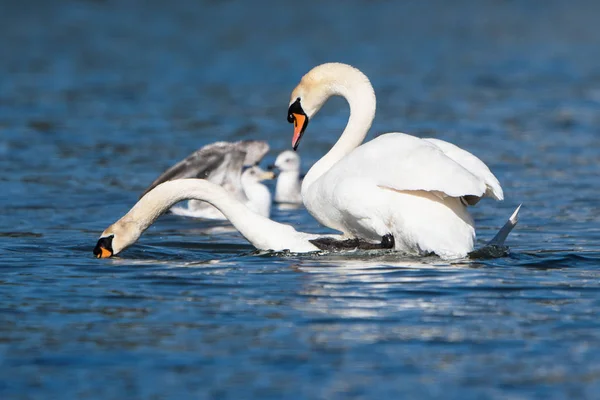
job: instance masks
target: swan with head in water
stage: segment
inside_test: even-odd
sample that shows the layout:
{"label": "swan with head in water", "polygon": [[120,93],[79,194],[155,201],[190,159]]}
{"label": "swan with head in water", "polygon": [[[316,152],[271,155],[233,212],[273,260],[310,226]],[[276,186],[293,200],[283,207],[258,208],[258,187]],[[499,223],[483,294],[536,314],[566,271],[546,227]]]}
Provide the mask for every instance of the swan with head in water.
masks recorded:
{"label": "swan with head in water", "polygon": [[[328,236],[298,232],[291,226],[275,222],[264,216],[253,211],[235,197],[232,193],[221,186],[202,179],[180,179],[161,183],[143,196],[126,215],[110,226],[103,232],[94,249],[94,254],[99,258],[109,257],[117,254],[137,241],[144,231],[150,227],[158,217],[164,213],[173,205],[180,201],[192,199],[209,203],[220,211],[244,237],[258,249],[279,251],[288,250],[295,252],[307,252],[320,250],[318,246],[310,241]],[[332,238],[338,237],[333,234]]]}
{"label": "swan with head in water", "polygon": [[475,237],[474,222],[466,207],[475,204],[483,197],[503,200],[503,192],[499,182],[482,161],[472,154],[450,143],[436,139],[422,139],[402,133],[386,133],[362,145],[373,120],[376,109],[376,97],[369,79],[355,67],[339,63],[329,63],[315,67],[305,75],[292,93],[288,113],[288,121],[294,124],[292,147],[296,150],[308,124],[330,96],[342,96],[349,102],[350,115],[346,128],[330,151],[309,170],[303,181],[301,191],[305,207],[322,224],[343,233],[346,238],[359,238],[397,250],[415,254],[434,253],[445,258],[461,257],[473,250]]}
{"label": "swan with head in water", "polygon": [[[126,215],[110,226],[102,233],[93,251],[96,258],[104,258],[116,255],[136,242],[143,233],[164,213],[174,204],[180,201],[194,199],[207,202],[218,209],[247,240],[259,250],[288,251],[302,253],[327,250],[375,249],[380,247],[355,239],[346,239],[338,235],[313,234],[296,231],[292,226],[275,222],[249,209],[231,193],[221,186],[202,179],[180,179],[160,184],[141,198]],[[509,220],[490,244],[499,247],[503,246],[504,241],[517,222],[518,208]]]}
{"label": "swan with head in water", "polygon": [[273,167],[280,171],[277,178],[274,201],[278,203],[295,204],[302,204],[300,171],[301,163],[299,155],[291,150],[286,150],[279,154],[274,164],[269,168]]}

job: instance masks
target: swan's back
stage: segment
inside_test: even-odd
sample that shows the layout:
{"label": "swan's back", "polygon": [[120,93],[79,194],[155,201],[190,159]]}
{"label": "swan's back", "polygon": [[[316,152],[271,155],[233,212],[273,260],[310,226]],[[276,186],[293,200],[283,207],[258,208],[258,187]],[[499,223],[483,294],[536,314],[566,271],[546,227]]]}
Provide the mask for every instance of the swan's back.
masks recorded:
{"label": "swan's back", "polygon": [[470,171],[447,155],[437,146],[429,141],[402,133],[389,133],[380,136],[358,147],[343,158],[319,179],[320,184],[326,184],[335,185],[347,179],[363,179],[375,186],[383,187],[395,190],[410,191],[421,190],[440,193],[452,197],[473,196],[482,197],[486,192],[487,188],[485,180]]}

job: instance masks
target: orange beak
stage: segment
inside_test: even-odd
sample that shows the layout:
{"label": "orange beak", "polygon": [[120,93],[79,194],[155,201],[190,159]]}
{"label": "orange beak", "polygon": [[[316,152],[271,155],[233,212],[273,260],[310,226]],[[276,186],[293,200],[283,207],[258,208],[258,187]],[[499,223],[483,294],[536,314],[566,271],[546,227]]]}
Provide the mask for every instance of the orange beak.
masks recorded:
{"label": "orange beak", "polygon": [[303,134],[308,124],[309,120],[300,103],[301,101],[300,96],[289,106],[287,118],[288,122],[294,124],[294,132],[293,136],[292,145],[293,149],[296,150]]}
{"label": "orange beak", "polygon": [[111,236],[102,237],[99,239],[96,245],[93,250],[93,253],[96,258],[107,258],[112,256],[114,252],[112,246],[112,241],[115,235],[109,235]]}
{"label": "orange beak", "polygon": [[103,247],[100,247],[100,252],[101,253],[97,254],[97,258],[108,258],[112,256],[112,252],[109,250]]}
{"label": "orange beak", "polygon": [[295,151],[298,146],[299,142],[306,127],[307,123],[307,117],[302,114],[292,114],[294,118],[294,131],[292,143],[292,146]]}

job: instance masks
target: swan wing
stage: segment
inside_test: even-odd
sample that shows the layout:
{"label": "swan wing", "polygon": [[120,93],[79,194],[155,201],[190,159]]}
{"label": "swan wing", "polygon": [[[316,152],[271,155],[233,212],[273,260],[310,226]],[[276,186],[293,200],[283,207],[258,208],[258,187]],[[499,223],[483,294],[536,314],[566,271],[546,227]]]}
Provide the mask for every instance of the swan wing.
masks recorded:
{"label": "swan wing", "polygon": [[471,153],[451,143],[441,140],[432,138],[422,139],[429,142],[430,142],[444,152],[444,154],[462,166],[485,183],[486,187],[485,197],[490,197],[496,200],[504,200],[503,190],[498,180],[493,174],[485,163],[484,163],[477,157]]}
{"label": "swan wing", "polygon": [[229,192],[233,194],[238,200],[243,201],[248,200],[243,188],[241,176],[247,153],[238,149],[236,149],[227,154],[226,159],[218,169],[211,173],[207,179],[222,186]]}
{"label": "swan wing", "polygon": [[262,160],[269,150],[270,148],[267,142],[263,141],[251,140],[246,140],[240,141],[234,143],[237,150],[245,152],[246,154],[244,161],[244,166],[252,166],[258,164]]}
{"label": "swan wing", "polygon": [[400,191],[411,191],[422,190],[431,192],[442,197],[447,196],[454,197],[471,196],[482,197],[486,191],[485,181],[448,156],[437,146],[432,143],[413,136],[401,133],[389,133],[380,136],[360,146],[342,159],[329,171],[334,173],[327,178],[334,184],[348,177],[368,180],[380,187]]}
{"label": "swan wing", "polygon": [[234,143],[234,147],[228,155],[228,160],[219,170],[217,176],[213,177],[214,173],[206,179],[208,179],[221,185],[236,197],[239,201],[248,201],[248,197],[245,192],[241,177],[242,175],[243,167],[254,166],[258,164],[269,150],[269,145],[263,141],[241,141]]}
{"label": "swan wing", "polygon": [[[263,141],[249,141],[227,142],[223,141],[206,145],[197,150],[165,171],[146,188],[142,194],[143,196],[158,185],[164,182],[179,179],[192,178],[207,179],[218,184],[222,184],[226,176],[233,169],[229,165],[232,160],[235,160],[237,166],[241,153],[242,159],[239,169],[243,165],[249,166],[258,163],[269,150],[269,144]],[[236,180],[234,177],[228,180]]]}

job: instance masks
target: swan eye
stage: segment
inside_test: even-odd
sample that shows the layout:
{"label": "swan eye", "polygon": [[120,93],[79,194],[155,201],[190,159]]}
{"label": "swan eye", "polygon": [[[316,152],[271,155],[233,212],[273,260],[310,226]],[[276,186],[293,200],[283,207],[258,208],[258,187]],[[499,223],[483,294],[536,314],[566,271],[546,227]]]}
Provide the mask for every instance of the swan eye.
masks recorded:
{"label": "swan eye", "polygon": [[287,119],[289,123],[294,123],[296,118],[295,118],[294,114],[298,114],[305,115],[301,105],[301,100],[299,96],[290,106],[288,110],[288,114]]}

